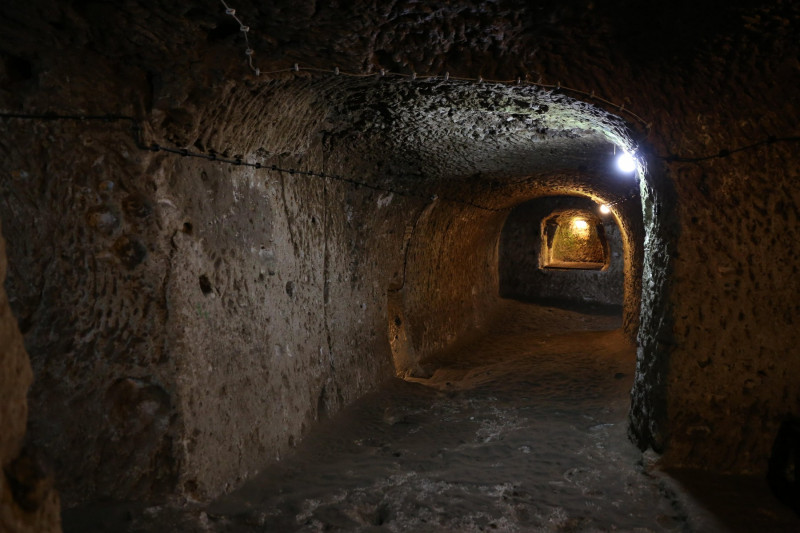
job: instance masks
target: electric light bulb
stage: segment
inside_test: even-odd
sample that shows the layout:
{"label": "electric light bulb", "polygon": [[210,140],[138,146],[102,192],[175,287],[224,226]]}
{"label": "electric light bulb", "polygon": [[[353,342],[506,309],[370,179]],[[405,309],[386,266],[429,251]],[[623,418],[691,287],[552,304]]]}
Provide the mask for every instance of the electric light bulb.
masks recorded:
{"label": "electric light bulb", "polygon": [[617,159],[617,165],[620,170],[625,173],[629,173],[635,171],[637,166],[636,160],[634,158],[631,154],[627,152],[623,152]]}
{"label": "electric light bulb", "polygon": [[608,205],[604,204],[602,205],[601,205],[599,209],[602,214],[609,214],[611,211]]}

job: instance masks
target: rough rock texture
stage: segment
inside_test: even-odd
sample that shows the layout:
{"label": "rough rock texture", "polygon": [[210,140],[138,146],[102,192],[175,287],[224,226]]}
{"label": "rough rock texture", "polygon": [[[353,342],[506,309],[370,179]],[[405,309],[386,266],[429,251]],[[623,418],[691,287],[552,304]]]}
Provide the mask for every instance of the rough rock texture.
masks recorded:
{"label": "rough rock texture", "polygon": [[25,446],[24,441],[27,416],[27,394],[32,378],[30,364],[16,320],[12,314],[2,282],[6,279],[7,260],[4,240],[0,234],[0,531],[11,533],[38,532],[60,532],[59,498],[53,487],[52,473],[32,446]]}
{"label": "rough rock texture", "polygon": [[[451,79],[352,78],[305,71],[251,76],[239,28],[215,1],[176,7],[173,2],[30,2],[0,5],[0,106],[2,110],[73,115],[119,113],[135,117],[140,133],[127,121],[2,119],[0,212],[10,260],[6,289],[32,361],[31,436],[53,459],[67,505],[100,497],[147,499],[166,492],[201,498],[224,491],[291,447],[312,424],[396,373],[420,372],[419,361],[458,342],[486,322],[498,293],[497,245],[509,209],[540,195],[577,195],[612,204],[631,195],[610,165],[613,147],[638,151],[639,199],[614,206],[623,243],[625,328],[639,337],[637,370],[632,396],[631,433],[640,445],[664,451],[667,463],[739,472],[764,470],[771,441],[782,418],[796,413],[800,391],[795,260],[800,200],[796,193],[800,7],[790,0],[632,5],[626,1],[370,2],[335,4],[242,1],[235,9],[249,26],[255,62],[263,72],[290,68],[293,63],[358,72],[450,73]],[[345,177],[348,181],[227,165],[142,149],[138,142]],[[526,78],[586,90],[583,103],[568,91],[452,80],[453,78]],[[593,91],[626,106],[603,108]]]}
{"label": "rough rock texture", "polygon": [[[45,125],[58,143],[47,155],[29,149],[38,133],[18,123],[17,143],[5,145],[15,165],[3,205],[13,237],[15,311],[23,324],[38,376],[32,429],[54,458],[68,505],[99,493],[122,499],[176,491],[197,499],[225,491],[292,447],[314,421],[333,412],[390,376],[388,293],[398,295],[410,342],[406,359],[395,353],[394,373],[413,371],[422,357],[445,349],[483,324],[497,297],[497,244],[507,205],[522,198],[564,187],[599,193],[600,188],[575,172],[567,184],[563,179],[519,180],[545,163],[528,153],[529,161],[519,160],[517,143],[534,136],[544,148],[574,155],[570,165],[599,165],[604,121],[614,121],[599,110],[585,110],[568,100],[525,88],[519,109],[507,110],[514,89],[486,88],[474,105],[493,109],[482,116],[464,113],[461,130],[449,134],[453,141],[470,132],[483,135],[480,125],[491,118],[499,128],[489,148],[496,160],[479,157],[480,136],[460,160],[464,168],[438,163],[422,132],[436,120],[448,125],[441,112],[464,104],[468,86],[448,87],[443,98],[436,84],[419,85],[324,81],[280,83],[244,93],[231,84],[219,102],[230,113],[284,102],[287,123],[243,124],[254,134],[245,138],[225,129],[176,131],[173,119],[145,128],[144,136],[194,135],[232,155],[256,151],[267,164],[360,176],[386,190],[357,187],[338,180],[233,167],[142,152],[118,125],[116,131],[59,122]],[[506,187],[510,198],[478,196],[480,171],[519,181]],[[53,248],[44,258],[26,247],[32,230]],[[382,154],[391,164],[390,176],[378,174],[377,162],[359,154]],[[69,168],[80,176],[51,182],[49,168]],[[436,180],[464,182],[459,196]],[[530,131],[533,120],[546,124],[553,134]],[[566,135],[559,129],[578,120],[585,124]],[[329,114],[338,117],[334,129],[319,120]],[[383,115],[375,109],[396,99]],[[359,112],[347,110],[357,96]],[[78,137],[85,148],[69,147]],[[37,219],[34,229],[20,222]]]}
{"label": "rough rock texture", "polygon": [[[684,160],[666,160],[661,169],[653,167],[653,189],[644,200],[645,224],[649,229],[645,247],[646,264],[643,279],[643,304],[639,367],[632,411],[633,430],[642,441],[666,452],[666,463],[734,472],[765,472],[773,439],[783,418],[797,413],[800,370],[797,354],[798,331],[795,325],[797,308],[796,245],[781,244],[797,241],[800,200],[793,185],[798,177],[797,126],[798,96],[788,88],[798,83],[800,71],[794,58],[798,56],[798,5],[781,2],[744,13],[734,21],[736,32],[716,37],[686,65],[685,71],[668,80],[653,72],[653,83],[684,83],[675,110],[665,103],[665,93],[648,93],[655,123],[662,124],[654,142],[662,154],[680,154]],[[750,145],[749,149],[731,153],[732,149]],[[657,295],[665,284],[669,292]]]}
{"label": "rough rock texture", "polygon": [[[606,220],[599,221],[597,204],[586,199],[571,197],[553,197],[532,200],[517,207],[510,213],[501,233],[499,267],[501,296],[526,300],[538,300],[547,299],[577,302],[591,302],[609,305],[622,305],[624,285],[623,242],[619,229],[611,216],[605,216]],[[542,252],[542,224],[544,219],[565,211],[581,213],[586,220],[597,221],[602,224],[607,250],[600,250],[607,256],[600,261],[607,261],[605,268],[594,270],[545,269],[540,259]],[[633,241],[642,241],[634,237]]]}

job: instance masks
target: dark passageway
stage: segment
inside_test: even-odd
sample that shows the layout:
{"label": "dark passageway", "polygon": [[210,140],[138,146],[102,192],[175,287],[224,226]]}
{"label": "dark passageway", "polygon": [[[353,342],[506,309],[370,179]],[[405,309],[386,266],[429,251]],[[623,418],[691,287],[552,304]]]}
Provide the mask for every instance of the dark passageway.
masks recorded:
{"label": "dark passageway", "polygon": [[[392,380],[311,433],[295,452],[264,471],[236,491],[208,505],[162,506],[92,506],[65,513],[65,532],[167,533],[172,531],[247,532],[386,531],[429,532],[528,531],[794,531],[800,522],[790,511],[769,498],[765,487],[745,478],[720,480],[685,472],[677,478],[699,492],[689,492],[679,482],[655,468],[655,455],[642,457],[625,433],[635,358],[634,348],[621,329],[620,314],[586,306],[582,311],[504,301],[485,336],[427,363],[432,370],[431,379]],[[707,508],[702,486],[724,496]],[[738,506],[747,501],[758,504],[759,513],[744,516]]]}
{"label": "dark passageway", "polygon": [[485,336],[425,364],[432,372],[430,379],[395,380],[363,398],[308,437],[295,453],[269,468],[234,493],[206,507],[195,505],[181,511],[160,506],[136,511],[128,521],[123,511],[87,509],[66,514],[66,531],[149,531],[197,530],[238,532],[255,531],[538,531],[635,530],[702,530],[710,518],[696,511],[665,477],[652,474],[626,436],[626,419],[635,360],[634,348],[621,330],[620,314],[585,313],[505,301]]}
{"label": "dark passageway", "polygon": [[261,1],[257,0],[10,0],[0,7],[0,531],[56,533],[104,528],[122,531],[418,530],[673,531],[800,530],[790,508],[800,509],[800,485],[793,452],[800,449],[800,264],[800,131],[800,2],[784,0],[637,3],[626,0]]}
{"label": "dark passageway", "polygon": [[624,300],[625,272],[623,234],[611,215],[603,212],[601,206],[587,198],[562,196],[531,199],[511,210],[502,231],[499,246],[499,289],[501,296],[525,301],[582,304],[591,303],[622,308]]}

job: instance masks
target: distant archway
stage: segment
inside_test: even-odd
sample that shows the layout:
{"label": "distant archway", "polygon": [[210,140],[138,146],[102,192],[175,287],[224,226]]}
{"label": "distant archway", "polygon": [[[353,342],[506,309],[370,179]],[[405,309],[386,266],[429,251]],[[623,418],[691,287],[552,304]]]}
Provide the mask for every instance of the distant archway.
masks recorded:
{"label": "distant archway", "polygon": [[563,209],[555,212],[541,221],[541,237],[540,268],[588,270],[606,270],[609,265],[608,243],[605,234],[603,223],[593,212],[585,209]]}
{"label": "distant archway", "polygon": [[625,257],[622,232],[613,217],[600,217],[599,206],[589,198],[574,196],[552,196],[536,198],[519,205],[511,212],[501,233],[499,257],[499,296],[526,301],[562,302],[571,304],[582,303],[622,306],[624,301],[625,271]]}

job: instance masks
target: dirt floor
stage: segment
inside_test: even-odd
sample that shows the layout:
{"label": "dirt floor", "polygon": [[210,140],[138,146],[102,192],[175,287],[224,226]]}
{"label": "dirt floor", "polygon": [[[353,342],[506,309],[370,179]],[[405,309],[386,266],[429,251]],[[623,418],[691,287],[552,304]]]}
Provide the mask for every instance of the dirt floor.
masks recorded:
{"label": "dirt floor", "polygon": [[635,359],[634,346],[620,333],[620,313],[584,312],[505,301],[490,334],[434,361],[425,362],[433,377],[411,381],[393,380],[317,428],[303,442],[293,456],[271,466],[235,492],[208,505],[189,503],[169,505],[98,505],[64,512],[66,532],[141,532],[194,531],[227,532],[407,531],[412,532],[536,531],[590,532],[599,531],[800,531],[800,520],[771,497],[762,482],[747,478],[713,478],[692,473],[664,474],[655,465],[656,456],[640,453],[626,437],[627,415]]}

